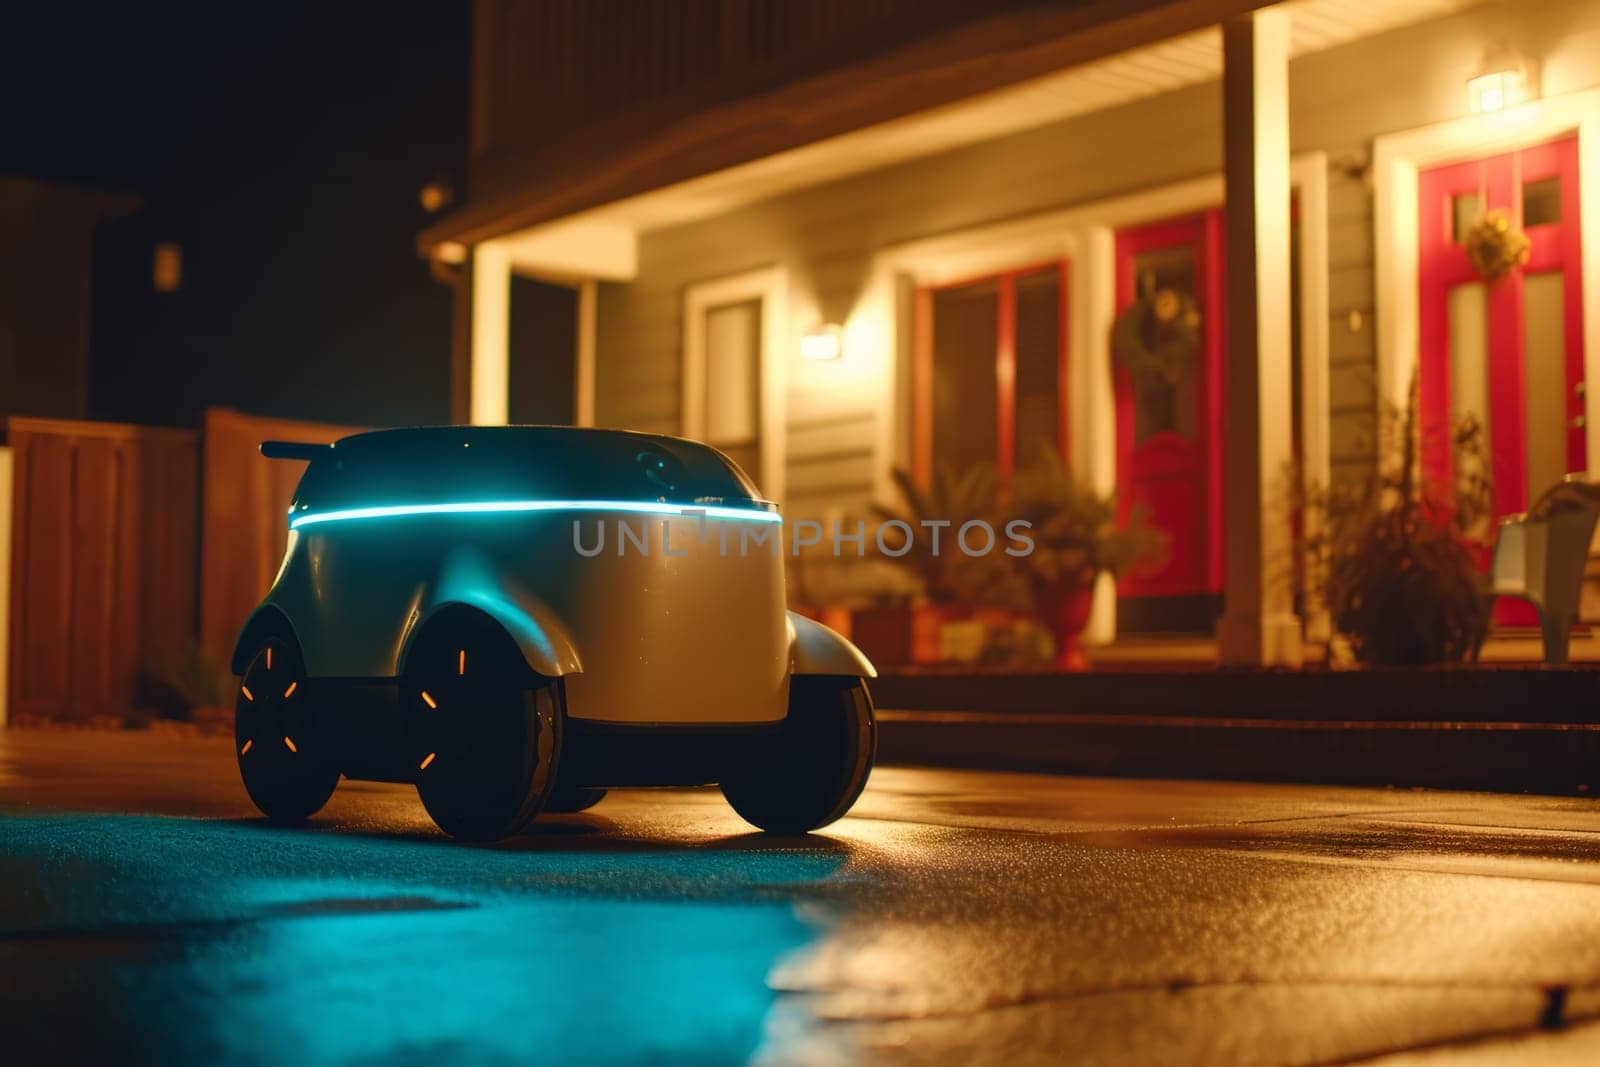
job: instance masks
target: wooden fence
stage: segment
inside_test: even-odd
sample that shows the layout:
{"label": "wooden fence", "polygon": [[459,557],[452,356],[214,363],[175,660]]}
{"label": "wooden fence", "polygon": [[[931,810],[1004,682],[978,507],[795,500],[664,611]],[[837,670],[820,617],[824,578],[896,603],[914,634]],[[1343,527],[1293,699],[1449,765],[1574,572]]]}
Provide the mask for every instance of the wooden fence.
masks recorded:
{"label": "wooden fence", "polygon": [[14,460],[9,678],[11,716],[22,719],[46,716],[79,719],[126,712],[135,679],[153,658],[178,655],[194,640],[198,487],[197,436],[194,432],[100,423],[10,417],[3,426]]}
{"label": "wooden fence", "polygon": [[201,435],[195,431],[16,417],[0,421],[13,466],[7,701],[13,721],[121,716],[134,707],[141,678],[171,681],[174,671],[221,671],[240,626],[270,585],[285,550],[287,506],[304,464],[263,459],[256,448],[266,437],[325,442],[355,431],[351,428],[248,416],[226,409],[210,409]]}
{"label": "wooden fence", "polygon": [[200,577],[200,644],[208,658],[225,664],[241,626],[271,584],[284,555],[287,533],[287,511],[294,489],[305,468],[303,463],[262,458],[257,447],[266,438],[325,443],[354,432],[359,428],[246,415],[229,409],[211,408],[205,413],[203,458],[204,481]]}

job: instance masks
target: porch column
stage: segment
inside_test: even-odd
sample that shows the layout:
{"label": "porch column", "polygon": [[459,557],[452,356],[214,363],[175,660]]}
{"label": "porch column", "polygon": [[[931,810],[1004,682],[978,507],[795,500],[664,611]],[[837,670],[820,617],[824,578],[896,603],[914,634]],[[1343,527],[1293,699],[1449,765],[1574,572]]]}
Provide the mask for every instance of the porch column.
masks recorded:
{"label": "porch column", "polygon": [[1218,628],[1219,659],[1234,665],[1300,664],[1302,655],[1300,621],[1292,611],[1290,517],[1284,496],[1291,460],[1291,394],[1290,187],[1287,72],[1289,33],[1288,14],[1278,10],[1261,10],[1224,22],[1224,167],[1226,188],[1228,353],[1226,366],[1225,493],[1225,611]]}
{"label": "porch column", "polygon": [[509,359],[510,261],[506,250],[499,242],[487,241],[473,247],[468,285],[471,301],[469,416],[473,425],[505,425],[509,418]]}

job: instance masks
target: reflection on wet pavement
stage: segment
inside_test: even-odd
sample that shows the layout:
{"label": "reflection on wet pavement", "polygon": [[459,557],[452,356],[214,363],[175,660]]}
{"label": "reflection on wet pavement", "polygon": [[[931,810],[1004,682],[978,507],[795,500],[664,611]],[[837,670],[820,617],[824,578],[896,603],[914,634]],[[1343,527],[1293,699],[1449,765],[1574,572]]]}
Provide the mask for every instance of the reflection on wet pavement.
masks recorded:
{"label": "reflection on wet pavement", "polygon": [[448,1062],[466,1053],[476,1062],[745,1061],[756,1049],[773,995],[764,979],[776,962],[812,938],[813,926],[798,919],[785,894],[827,877],[844,859],[830,848],[787,851],[571,852],[457,848],[443,843],[277,831],[257,825],[148,817],[66,815],[11,818],[0,823],[0,883],[28,888],[7,896],[0,950],[6,993],[0,1014],[11,1047],[51,1047],[56,1054],[122,1060],[133,1050],[153,1062]]}
{"label": "reflection on wet pavement", "polygon": [[488,849],[452,845],[432,830],[409,788],[346,783],[310,830],[274,831],[251,816],[223,744],[0,733],[0,1023],[10,1048],[125,1061],[283,1063],[457,1062],[854,1064],[1041,1063],[1322,1064],[1402,1054],[1417,1063],[1600,1062],[1600,840],[1590,800],[1189,782],[1119,781],[880,768],[852,816],[810,838],[751,834],[714,791],[618,791],[585,815],[542,819],[532,834]]}

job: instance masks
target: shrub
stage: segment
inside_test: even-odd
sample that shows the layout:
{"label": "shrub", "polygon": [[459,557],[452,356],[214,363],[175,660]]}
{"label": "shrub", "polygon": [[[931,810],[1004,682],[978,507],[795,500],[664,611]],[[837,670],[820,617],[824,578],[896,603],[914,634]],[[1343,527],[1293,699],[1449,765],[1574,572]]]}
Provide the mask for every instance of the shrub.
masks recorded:
{"label": "shrub", "polygon": [[1413,665],[1459,662],[1476,653],[1487,630],[1488,611],[1471,546],[1489,515],[1490,489],[1481,424],[1469,417],[1456,426],[1451,436],[1453,476],[1447,485],[1434,484],[1420,472],[1418,458],[1417,393],[1415,382],[1405,409],[1387,408],[1380,418],[1380,458],[1368,480],[1358,485],[1315,490],[1301,495],[1307,510],[1321,512],[1320,533],[1306,541],[1312,563],[1309,586],[1325,602],[1335,631],[1347,640],[1357,661],[1366,665]]}

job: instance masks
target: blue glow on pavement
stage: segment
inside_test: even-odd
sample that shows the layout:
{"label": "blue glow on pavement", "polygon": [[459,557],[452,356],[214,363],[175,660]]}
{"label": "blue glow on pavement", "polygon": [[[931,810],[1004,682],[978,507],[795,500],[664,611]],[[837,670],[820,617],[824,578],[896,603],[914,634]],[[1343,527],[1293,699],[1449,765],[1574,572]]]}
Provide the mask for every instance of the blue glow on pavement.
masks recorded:
{"label": "blue glow on pavement", "polygon": [[774,967],[821,932],[797,917],[789,899],[766,896],[776,887],[826,882],[845,861],[838,855],[712,848],[689,850],[617,847],[587,850],[556,838],[527,839],[523,847],[465,848],[433,840],[270,829],[258,824],[140,816],[46,815],[0,811],[0,885],[28,887],[0,895],[0,987],[18,990],[0,1006],[9,1048],[50,1048],[63,1060],[256,1064],[633,1063],[738,1064],[757,1053],[776,997],[767,980]]}
{"label": "blue glow on pavement", "polygon": [[719,505],[686,505],[655,502],[591,500],[501,500],[372,506],[293,514],[289,523],[291,529],[332,522],[432,515],[480,515],[574,511],[649,514],[675,517],[775,523],[783,521],[777,512]]}

